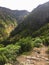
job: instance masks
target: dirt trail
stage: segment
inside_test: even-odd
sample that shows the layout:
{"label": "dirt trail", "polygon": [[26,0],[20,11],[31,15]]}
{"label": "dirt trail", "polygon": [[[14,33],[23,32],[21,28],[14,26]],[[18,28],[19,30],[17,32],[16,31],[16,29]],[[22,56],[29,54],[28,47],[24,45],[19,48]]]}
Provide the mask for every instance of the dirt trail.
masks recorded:
{"label": "dirt trail", "polygon": [[49,61],[48,56],[46,53],[47,49],[48,48],[44,46],[40,48],[34,48],[34,50],[29,54],[31,55],[26,56],[28,55],[23,55],[17,58],[18,61],[24,65],[49,65]]}

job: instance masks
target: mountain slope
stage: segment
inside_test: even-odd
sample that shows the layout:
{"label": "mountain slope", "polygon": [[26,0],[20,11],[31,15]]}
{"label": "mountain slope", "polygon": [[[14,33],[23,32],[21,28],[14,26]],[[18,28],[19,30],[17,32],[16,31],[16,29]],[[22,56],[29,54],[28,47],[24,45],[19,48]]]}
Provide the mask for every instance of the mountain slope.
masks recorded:
{"label": "mountain slope", "polygon": [[13,10],[13,14],[16,19],[17,20],[19,24],[23,21],[25,17],[29,15],[29,12],[25,10]]}
{"label": "mountain slope", "polygon": [[17,26],[17,22],[15,18],[13,16],[10,9],[5,8],[1,7],[0,8],[0,40],[2,40],[6,38],[8,36],[9,36],[11,31]]}
{"label": "mountain slope", "polygon": [[[20,11],[18,10],[11,10],[7,8],[3,7],[0,7],[0,40],[6,39],[10,34],[11,31],[14,30],[15,26],[16,28],[19,22],[20,24],[24,18],[25,17],[29,14],[29,12],[25,10]],[[4,32],[4,33],[3,34],[3,32]]]}
{"label": "mountain slope", "polygon": [[49,23],[46,24],[36,31],[33,32],[33,30],[29,29],[26,28],[21,30],[21,28],[19,28],[19,27],[12,32],[11,33],[10,37],[9,38],[11,41],[12,42],[14,43],[22,38],[31,37],[35,38],[35,37],[48,38],[49,38]]}
{"label": "mountain slope", "polygon": [[24,20],[24,18],[28,15],[30,14],[28,13],[31,13],[26,10],[11,10],[9,9],[4,7],[0,7],[0,13],[2,10],[3,13],[6,12],[6,14],[9,14],[18,21],[16,22],[19,23]]}
{"label": "mountain slope", "polygon": [[[46,23],[49,27],[48,23],[49,25],[49,3],[48,5],[49,2],[46,3],[41,5],[40,5],[30,13],[31,14],[27,16],[29,17],[26,17],[22,23],[16,28],[15,29],[11,34],[12,37],[19,35],[22,37],[23,35],[23,37],[30,36],[35,36],[32,34],[35,34],[33,33],[39,30],[40,30],[41,26],[43,28],[44,25],[44,28]],[[48,31],[49,29],[49,28],[47,29]],[[42,31],[41,34],[43,33]],[[46,34],[45,32],[44,34]],[[49,31],[48,32],[49,34]]]}

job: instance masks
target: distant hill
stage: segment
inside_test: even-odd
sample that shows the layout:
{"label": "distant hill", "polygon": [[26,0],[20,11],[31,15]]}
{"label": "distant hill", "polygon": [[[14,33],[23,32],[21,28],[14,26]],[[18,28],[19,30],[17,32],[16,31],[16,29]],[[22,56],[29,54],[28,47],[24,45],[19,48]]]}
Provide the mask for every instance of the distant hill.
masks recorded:
{"label": "distant hill", "polygon": [[10,33],[17,25],[16,19],[14,18],[11,12],[11,10],[6,8],[0,7],[0,40],[2,40],[6,38],[10,35]]}
{"label": "distant hill", "polygon": [[29,12],[26,10],[13,10],[14,17],[17,19],[18,23],[21,23],[24,19],[25,18],[29,15]]}
{"label": "distant hill", "polygon": [[[11,31],[11,36],[13,37],[18,35],[20,37],[33,36],[31,37],[35,36],[35,34],[34,33],[42,28],[43,31],[41,32],[42,31],[38,32],[39,37],[41,34],[45,34],[43,35],[47,34],[43,32],[47,30],[49,30],[49,24],[48,26],[49,22],[49,2],[46,3],[45,3],[41,5],[40,5],[31,12],[24,20],[20,25],[16,28],[15,29],[12,33]],[[47,29],[45,25],[46,25],[47,23],[48,27]],[[43,29],[43,27],[45,27],[44,31]],[[49,31],[48,32],[49,34]],[[39,36],[39,34],[40,34],[40,35]],[[37,36],[38,35],[36,35],[36,36]]]}
{"label": "distant hill", "polygon": [[24,20],[24,18],[28,15],[30,14],[28,13],[31,13],[26,10],[11,10],[7,8],[3,7],[0,7],[0,11],[1,10],[8,13],[9,14],[10,12],[10,15],[13,15],[11,16],[17,20],[17,23],[19,23]]}
{"label": "distant hill", "polygon": [[[0,7],[0,40],[6,39],[10,34],[11,31],[14,30],[15,26],[16,28],[19,22],[20,23],[23,21],[24,17],[25,17],[30,13],[25,10],[20,11],[18,10],[11,10],[7,8],[3,7]],[[3,34],[3,32],[4,32],[4,33]]]}

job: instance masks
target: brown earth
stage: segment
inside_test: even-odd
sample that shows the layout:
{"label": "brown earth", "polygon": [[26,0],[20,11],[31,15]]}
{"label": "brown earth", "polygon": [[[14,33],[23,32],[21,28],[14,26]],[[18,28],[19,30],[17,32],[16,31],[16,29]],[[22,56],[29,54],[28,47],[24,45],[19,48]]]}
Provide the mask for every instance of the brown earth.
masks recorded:
{"label": "brown earth", "polygon": [[17,58],[17,59],[21,64],[26,65],[49,65],[49,63],[48,54],[46,52],[48,48],[44,46],[40,47],[42,48],[34,48],[33,51],[31,51],[29,55],[22,55]]}

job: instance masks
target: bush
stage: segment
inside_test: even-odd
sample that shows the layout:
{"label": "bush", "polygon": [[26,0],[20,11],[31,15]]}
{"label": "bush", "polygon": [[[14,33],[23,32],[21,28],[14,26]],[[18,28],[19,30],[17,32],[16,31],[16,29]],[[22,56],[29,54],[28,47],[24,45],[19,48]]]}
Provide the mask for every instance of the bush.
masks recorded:
{"label": "bush", "polygon": [[45,37],[44,41],[43,39],[43,44],[47,46],[49,45],[49,37]]}
{"label": "bush", "polygon": [[0,64],[3,65],[6,63],[7,59],[5,55],[4,54],[5,49],[4,48],[0,48]]}
{"label": "bush", "polygon": [[5,64],[5,60],[1,54],[0,56],[0,65],[4,65]]}
{"label": "bush", "polygon": [[0,48],[3,48],[5,46],[2,44],[0,44]]}
{"label": "bush", "polygon": [[32,43],[33,47],[40,47],[42,42],[43,41],[39,38],[35,38],[35,39]]}
{"label": "bush", "polygon": [[2,65],[8,62],[15,62],[16,60],[17,55],[19,54],[20,46],[16,45],[18,46],[14,45],[9,45],[3,48],[0,48],[0,64]]}
{"label": "bush", "polygon": [[32,39],[28,37],[26,38],[20,39],[18,45],[22,46],[21,47],[21,52],[26,52],[31,50],[32,48],[32,47],[31,43]]}

